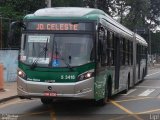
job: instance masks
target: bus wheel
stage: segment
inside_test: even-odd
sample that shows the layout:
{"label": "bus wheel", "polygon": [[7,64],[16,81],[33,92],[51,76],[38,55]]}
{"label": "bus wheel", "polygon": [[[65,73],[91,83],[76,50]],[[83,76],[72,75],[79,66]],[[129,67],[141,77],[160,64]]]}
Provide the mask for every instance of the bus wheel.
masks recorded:
{"label": "bus wheel", "polygon": [[41,102],[44,104],[51,104],[53,100],[49,98],[41,98]]}

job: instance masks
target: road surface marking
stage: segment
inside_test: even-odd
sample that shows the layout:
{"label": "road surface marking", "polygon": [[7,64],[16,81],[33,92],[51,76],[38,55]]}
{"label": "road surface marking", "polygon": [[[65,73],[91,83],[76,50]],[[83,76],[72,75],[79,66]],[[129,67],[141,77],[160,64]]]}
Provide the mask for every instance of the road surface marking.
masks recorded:
{"label": "road surface marking", "polygon": [[145,88],[154,89],[152,88],[156,89],[160,89],[160,86],[155,87],[157,86],[137,86],[135,87],[141,88]]}
{"label": "road surface marking", "polygon": [[152,98],[154,97],[144,97],[142,98],[129,99],[125,100],[114,101],[118,103],[123,102],[133,101],[146,99]]}
{"label": "road surface marking", "polygon": [[154,89],[147,89],[147,90],[138,95],[139,96],[147,96],[156,90]]}
{"label": "road surface marking", "polygon": [[50,116],[51,116],[51,120],[56,120],[56,116],[55,112],[51,111]]}
{"label": "road surface marking", "polygon": [[126,118],[131,117],[133,116],[131,115],[122,115],[119,117],[117,117],[109,119],[107,120],[117,120],[121,119],[126,120]]}
{"label": "road surface marking", "polygon": [[18,99],[18,101],[16,98],[16,100],[3,103],[0,104],[0,108],[3,108],[11,105],[20,104],[31,102],[36,101],[36,98],[35,100],[31,100],[27,101]]}
{"label": "road surface marking", "polygon": [[49,113],[50,111],[51,110],[47,110],[45,111],[37,112],[29,113],[25,113],[21,115],[20,116],[20,117],[24,117],[33,115],[37,115],[45,113]]}
{"label": "road surface marking", "polygon": [[125,96],[128,95],[137,90],[138,89],[133,89],[129,90],[126,94],[120,94]]}
{"label": "road surface marking", "polygon": [[142,112],[134,113],[137,114],[145,114],[149,113],[156,112],[160,111],[160,109],[153,109],[155,110],[151,110]]}
{"label": "road surface marking", "polygon": [[[117,117],[109,119],[107,120],[123,120],[121,119],[126,120],[130,120],[127,118],[132,117],[134,116],[132,115],[126,115],[128,114],[124,115],[123,114],[121,115],[119,116],[121,117]],[[143,120],[143,119],[142,118],[142,120]]]}
{"label": "road surface marking", "polygon": [[12,99],[14,100],[11,100],[7,102],[3,102],[0,104],[0,108],[2,108],[7,107],[7,106],[16,104],[22,101],[18,99],[19,100],[15,99]]}
{"label": "road surface marking", "polygon": [[135,118],[137,119],[135,120],[144,120],[137,115],[124,107],[112,100],[110,100],[111,103],[122,110],[129,114]]}
{"label": "road surface marking", "polygon": [[156,72],[154,73],[153,73],[146,75],[146,77],[156,74],[160,73],[160,72]]}

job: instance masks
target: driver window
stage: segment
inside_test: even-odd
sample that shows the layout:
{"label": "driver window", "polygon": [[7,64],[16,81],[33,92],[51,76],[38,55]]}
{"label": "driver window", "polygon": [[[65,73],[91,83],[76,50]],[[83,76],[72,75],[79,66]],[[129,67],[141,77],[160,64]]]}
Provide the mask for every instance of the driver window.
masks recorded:
{"label": "driver window", "polygon": [[104,28],[105,27],[101,27],[99,28],[98,37],[98,47],[99,61],[100,61],[102,66],[105,65],[106,61],[106,35],[107,37],[106,32]]}

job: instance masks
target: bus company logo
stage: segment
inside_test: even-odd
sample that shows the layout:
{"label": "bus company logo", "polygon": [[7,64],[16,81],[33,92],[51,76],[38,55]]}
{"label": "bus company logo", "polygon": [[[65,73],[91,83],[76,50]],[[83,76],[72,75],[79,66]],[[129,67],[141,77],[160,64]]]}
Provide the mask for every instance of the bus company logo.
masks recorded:
{"label": "bus company logo", "polygon": [[31,81],[40,82],[40,79],[37,79],[33,78],[35,79],[27,78],[28,81]]}
{"label": "bus company logo", "polygon": [[50,83],[55,83],[55,80],[45,80],[45,82]]}

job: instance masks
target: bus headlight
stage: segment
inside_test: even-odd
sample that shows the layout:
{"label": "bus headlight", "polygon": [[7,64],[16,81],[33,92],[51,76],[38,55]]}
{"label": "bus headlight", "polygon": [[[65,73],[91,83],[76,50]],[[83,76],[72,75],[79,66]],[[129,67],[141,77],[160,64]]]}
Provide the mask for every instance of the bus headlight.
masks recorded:
{"label": "bus headlight", "polygon": [[81,81],[87,79],[88,79],[94,76],[94,71],[89,71],[84,73],[83,73],[78,76],[78,80]]}
{"label": "bus headlight", "polygon": [[25,79],[26,79],[26,74],[20,69],[17,70],[17,75],[22,78]]}

